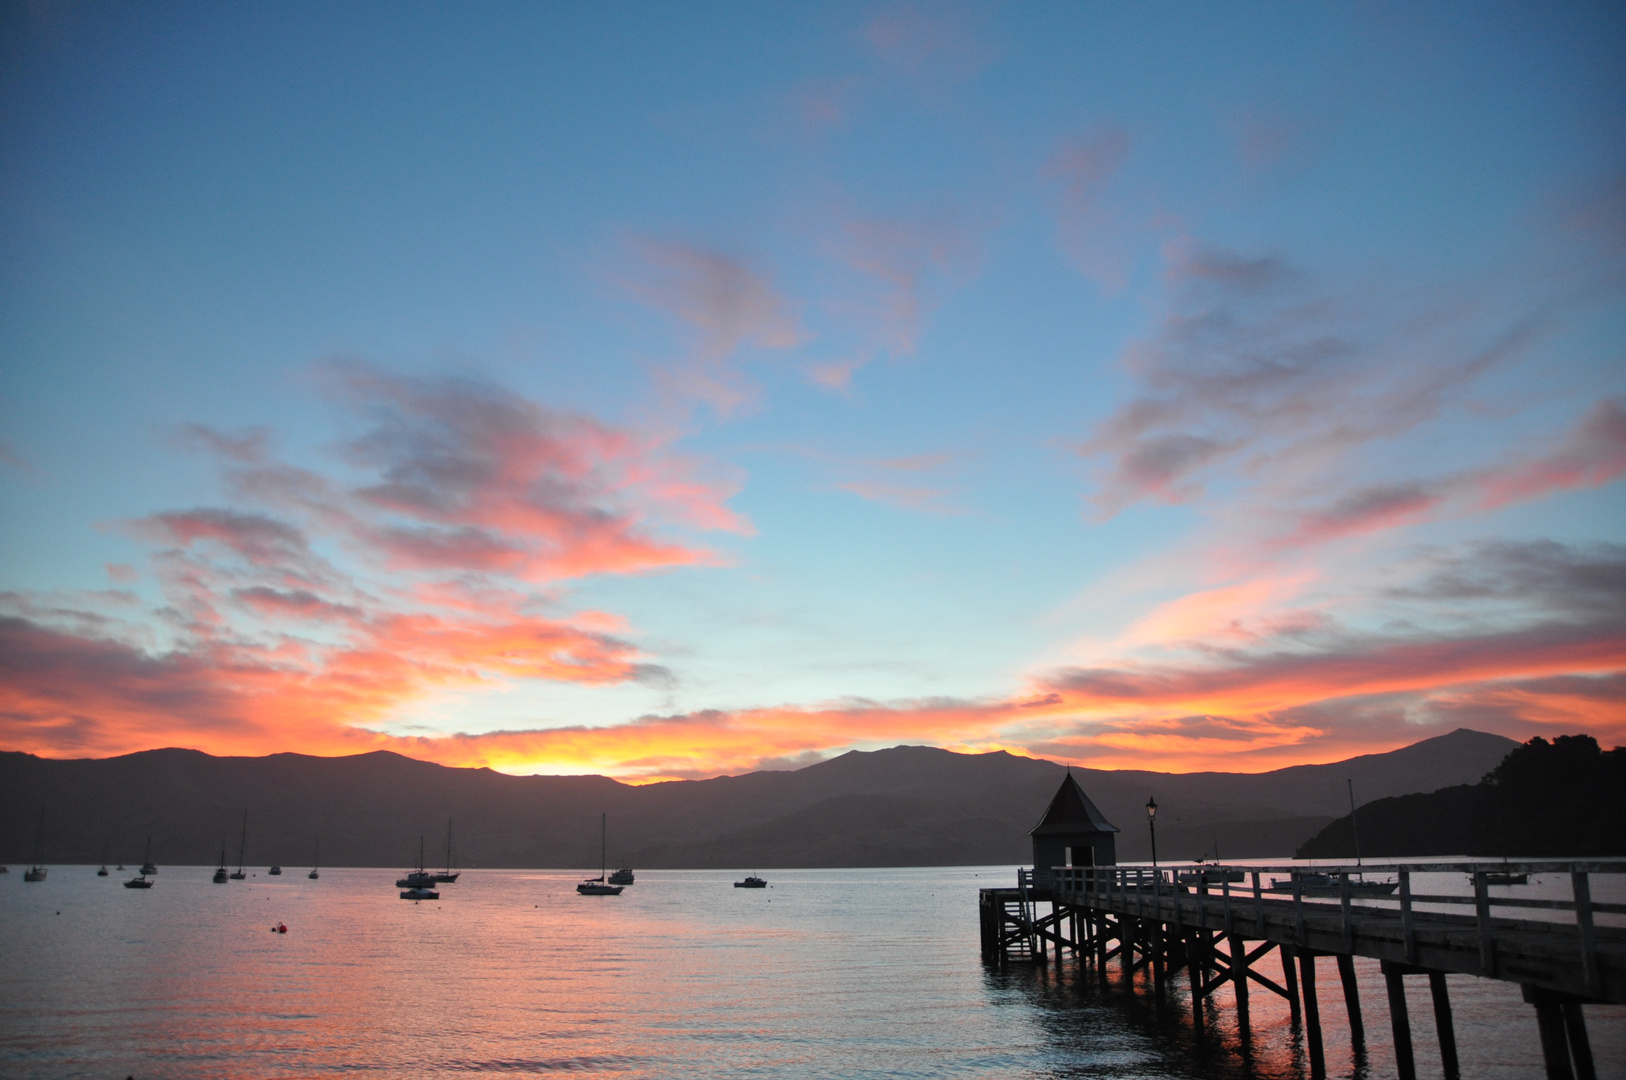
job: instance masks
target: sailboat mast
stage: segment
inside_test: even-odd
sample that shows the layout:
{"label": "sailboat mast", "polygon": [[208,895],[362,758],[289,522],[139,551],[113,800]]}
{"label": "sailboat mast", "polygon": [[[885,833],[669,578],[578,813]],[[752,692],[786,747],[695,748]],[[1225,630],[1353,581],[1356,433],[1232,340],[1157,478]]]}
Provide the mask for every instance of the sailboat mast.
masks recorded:
{"label": "sailboat mast", "polygon": [[244,869],[244,856],[246,848],[246,826],[248,813],[245,809],[240,840],[239,867],[239,874],[243,873]]}
{"label": "sailboat mast", "polygon": [[36,834],[36,843],[34,852],[33,865],[39,867],[42,844],[43,830],[43,824],[45,813],[43,805],[39,815]]}
{"label": "sailboat mast", "polygon": [[448,823],[446,858],[446,873],[450,875],[451,869],[452,821],[450,817]]}
{"label": "sailboat mast", "polygon": [[601,813],[601,879],[607,875],[607,813]]}
{"label": "sailboat mast", "polygon": [[[1353,778],[1346,778],[1351,809],[1351,821],[1358,871],[1362,866],[1361,854],[1359,842],[1358,825],[1356,814],[1356,806],[1353,794]],[[1362,876],[1364,881],[1364,872]]]}

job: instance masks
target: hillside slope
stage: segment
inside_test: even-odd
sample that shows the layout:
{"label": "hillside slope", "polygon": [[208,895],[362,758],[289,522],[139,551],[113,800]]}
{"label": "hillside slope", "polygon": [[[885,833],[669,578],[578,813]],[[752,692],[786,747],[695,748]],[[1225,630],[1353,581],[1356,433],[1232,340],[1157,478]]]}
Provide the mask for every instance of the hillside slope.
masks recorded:
{"label": "hillside slope", "polygon": [[[335,759],[283,753],[259,758],[217,758],[192,750],[159,750],[100,760],[49,760],[18,753],[0,753],[0,860],[16,863],[31,858],[37,813],[46,808],[44,860],[57,863],[98,862],[105,843],[112,859],[136,859],[150,834],[159,864],[212,864],[224,840],[233,863],[242,813],[249,811],[247,865],[304,865],[319,834],[327,865],[405,865],[416,857],[419,834],[443,857],[447,818],[454,818],[458,860],[465,866],[594,866],[598,859],[598,816],[608,812],[610,860],[642,867],[742,867],[983,864],[1023,862],[1030,856],[1026,832],[1037,820],[1065,771],[1059,764],[998,753],[972,755],[904,746],[873,752],[854,752],[799,770],[633,786],[602,777],[511,776],[484,769],[449,768],[382,752]],[[1517,744],[1495,736],[1462,730],[1385,754],[1256,774],[1075,770],[1081,784],[1120,829],[1120,858],[1147,856],[1144,803],[1154,793],[1160,804],[1159,855],[1167,859],[1190,858],[1218,847],[1225,857],[1281,856],[1347,809],[1344,777],[1353,777],[1362,800],[1477,780]]]}

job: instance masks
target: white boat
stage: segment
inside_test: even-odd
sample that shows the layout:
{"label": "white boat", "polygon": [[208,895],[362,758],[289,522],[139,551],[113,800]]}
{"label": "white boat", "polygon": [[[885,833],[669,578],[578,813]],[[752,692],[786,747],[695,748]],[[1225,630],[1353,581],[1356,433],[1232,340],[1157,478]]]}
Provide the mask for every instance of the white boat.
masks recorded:
{"label": "white boat", "polygon": [[577,892],[582,895],[620,895],[623,890],[622,885],[608,883],[606,847],[607,829],[607,814],[601,814],[601,875],[597,878],[587,879],[577,884]]}
{"label": "white boat", "polygon": [[446,869],[442,872],[436,872],[433,876],[435,883],[456,883],[460,872],[452,870],[452,822],[449,817],[448,824],[446,855]]}
{"label": "white boat", "polygon": [[[424,839],[420,834],[420,857],[418,869],[405,872],[404,876],[396,881],[396,887],[410,890],[427,890],[436,883],[436,875],[424,869]],[[433,898],[439,898],[437,893]],[[414,897],[420,899],[429,897]]]}

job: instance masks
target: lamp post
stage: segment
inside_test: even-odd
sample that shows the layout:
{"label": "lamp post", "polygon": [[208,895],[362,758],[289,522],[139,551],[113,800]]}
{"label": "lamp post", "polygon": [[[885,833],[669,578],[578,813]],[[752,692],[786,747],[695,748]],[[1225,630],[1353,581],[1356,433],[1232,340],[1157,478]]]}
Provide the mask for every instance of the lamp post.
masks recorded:
{"label": "lamp post", "polygon": [[1151,841],[1152,859],[1154,871],[1157,867],[1155,832],[1155,817],[1158,808],[1154,797],[1149,797],[1146,808]]}

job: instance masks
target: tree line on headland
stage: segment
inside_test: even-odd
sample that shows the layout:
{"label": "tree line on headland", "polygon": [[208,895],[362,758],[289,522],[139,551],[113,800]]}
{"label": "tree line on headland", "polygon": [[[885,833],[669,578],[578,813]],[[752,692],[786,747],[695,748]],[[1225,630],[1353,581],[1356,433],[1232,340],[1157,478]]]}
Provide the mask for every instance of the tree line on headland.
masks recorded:
{"label": "tree line on headland", "polygon": [[1512,751],[1478,783],[1380,799],[1360,806],[1353,821],[1349,814],[1332,823],[1296,851],[1299,858],[1348,859],[1355,855],[1357,833],[1362,856],[1379,858],[1459,854],[1499,857],[1597,857],[1626,855],[1626,748],[1603,749],[1588,735],[1560,735],[1551,742],[1537,736]]}

